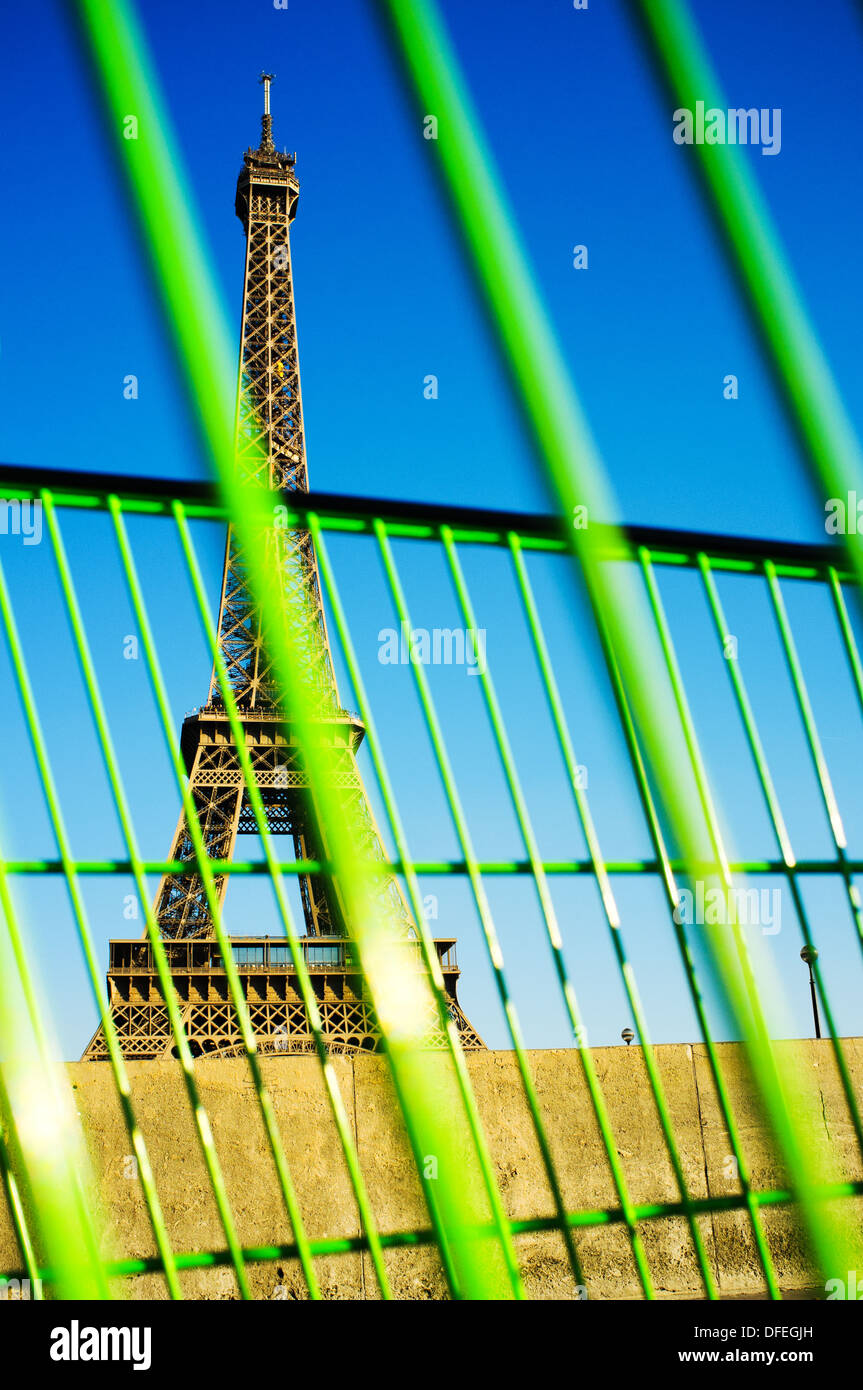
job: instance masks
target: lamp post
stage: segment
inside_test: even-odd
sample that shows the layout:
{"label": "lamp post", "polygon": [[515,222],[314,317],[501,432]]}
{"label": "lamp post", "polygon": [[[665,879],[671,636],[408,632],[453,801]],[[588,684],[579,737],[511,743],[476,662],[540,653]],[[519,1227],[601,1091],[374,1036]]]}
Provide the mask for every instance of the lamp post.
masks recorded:
{"label": "lamp post", "polygon": [[821,1039],[821,1032],[817,999],[816,986],[812,967],[819,954],[816,948],[807,945],[800,950],[800,957],[808,966],[810,989],[816,1038]]}
{"label": "lamp post", "polygon": [[635,1035],[632,1029],[626,1026],[621,1033],[621,1037],[628,1047],[633,1040]]}

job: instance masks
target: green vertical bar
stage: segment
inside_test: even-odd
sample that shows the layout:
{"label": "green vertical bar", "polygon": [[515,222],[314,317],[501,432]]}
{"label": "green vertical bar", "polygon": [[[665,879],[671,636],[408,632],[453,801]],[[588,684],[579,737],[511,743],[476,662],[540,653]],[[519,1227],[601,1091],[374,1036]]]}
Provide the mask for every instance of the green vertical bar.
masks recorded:
{"label": "green vertical bar", "polygon": [[[484,696],[513,805],[530,862],[532,874],[567,1014],[573,1031],[596,1119],[604,1144],[612,1176],[626,1224],[635,1263],[646,1297],[652,1298],[653,1290],[649,1267],[613,1135],[602,1091],[585,1034],[575,993],[567,971],[557,919],[535,838],[487,669],[481,675]],[[440,532],[467,627],[476,631],[476,625],[453,545],[451,528],[441,527]],[[383,522],[376,520],[375,526],[401,621],[410,623]],[[413,663],[418,674],[422,669],[418,663]]]}
{"label": "green vertical bar", "polygon": [[[426,682],[420,683],[420,694],[435,749],[436,759],[465,860],[488,953],[513,1046],[526,1100],[530,1111],[570,1265],[577,1285],[584,1282],[559,1180],[523,1042],[520,1025],[503,970],[503,956],[477,868],[475,857]],[[333,612],[351,683],[356,695],[378,782],[409,891],[414,917],[421,934],[427,967],[435,980],[444,1013],[443,983],[437,958],[425,922],[416,871],[407,846],[407,840],[342,604],[317,515],[309,512],[308,522],[316,547],[319,564]],[[457,1033],[451,1019],[447,1018],[447,1037],[457,1066],[462,1096],[470,1117],[471,1129],[482,1157],[488,1191],[496,1184]]]}
{"label": "green vertical bar", "polygon": [[773,561],[767,560],[764,565],[773,611],[779,631],[787,666],[792,683],[821,795],[828,820],[840,870],[845,886],[859,943],[863,950],[863,907],[859,890],[853,881],[848,862],[846,836],[816,724],[815,718]]}
{"label": "green vertical bar", "polygon": [[148,671],[169,757],[174,771],[196,857],[196,864],[204,885],[210,916],[220,949],[232,1003],[236,1013],[263,1123],[283,1200],[293,1230],[302,1269],[311,1299],[318,1300],[320,1294],[302,1216],[276,1121],[271,1098],[264,1082],[255,1037],[229,941],[225,932],[213,875],[194,802],[177,745],[162,673],[118,498],[112,495],[108,500],[123,567],[147,662]]}
{"label": "green vertical bar", "polygon": [[205,639],[213,660],[221,695],[229,721],[261,842],[283,929],[291,950],[291,955],[322,1071],[328,1099],[363,1227],[369,1243],[369,1250],[382,1296],[387,1301],[391,1296],[377,1226],[363,1179],[342,1096],[327,1048],[316,998],[285,892],[282,874],[274,853],[265,811],[246,747],[239,715],[210,613],[198,561],[183,504],[175,500],[172,507]]}
{"label": "green vertical bar", "polygon": [[176,1045],[197,1134],[221,1224],[229,1247],[241,1297],[247,1299],[251,1297],[243,1258],[207,1113],[201,1098],[194,1072],[194,1067],[162,941],[151,909],[132,821],[111,737],[50,490],[43,489],[42,500],[79,665],[83,677],[103,759],[139,897],[144,908],[148,935]]}
{"label": "green vertical bar", "polygon": [[863,713],[863,668],[844,598],[838,574],[834,566],[827,566],[828,581],[839,625],[843,643],[861,710]]}
{"label": "green vertical bar", "polygon": [[[707,939],[717,955],[724,958],[723,976],[736,1003],[736,1014],[747,1021],[748,1052],[773,1133],[787,1160],[792,1189],[797,1196],[813,1247],[822,1270],[829,1270],[842,1248],[838,1229],[824,1218],[813,1195],[815,1185],[807,1136],[798,1130],[787,1089],[787,1077],[784,1082],[767,1029],[748,952],[730,899],[730,912],[734,959],[720,930],[707,924]],[[734,888],[727,856],[675,649],[653,570],[648,547],[639,546],[639,559],[670,679],[710,835],[724,893]]]}
{"label": "green vertical bar", "polygon": [[[714,622],[718,640],[723,652],[736,700],[758,775],[768,814],[785,867],[787,879],[805,944],[811,948],[815,944],[796,874],[796,861],[774,786],[737,656],[725,657],[725,645],[730,632],[707,554],[701,552],[697,558]],[[863,1127],[852,1080],[836,1030],[832,1012],[817,957],[813,963],[817,986],[850,1115],[862,1157],[863,1153]]]}
{"label": "green vertical bar", "polygon": [[41,1281],[39,1277],[39,1268],[29,1225],[4,1135],[2,1115],[4,1108],[9,1108],[2,1076],[2,1069],[0,1069],[0,1133],[0,1174],[6,1194],[11,1223],[20,1249],[27,1276],[31,1282],[34,1300],[42,1301]]}
{"label": "green vertical bar", "polygon": [[769,1296],[775,1300],[781,1297],[771,1255],[765,1237],[756,1196],[752,1189],[749,1169],[706,1011],[703,993],[696,973],[689,939],[678,911],[679,894],[675,877],[675,869],[669,857],[622,677],[608,632],[599,614],[598,625],[600,638],[642,808],[657,858],[672,929],[677,942],[688,986],[707,1053],[711,1074],[736,1164],[738,1176]]}
{"label": "green vertical bar", "polygon": [[59,1298],[103,1299],[109,1296],[87,1189],[91,1180],[83,1139],[64,1068],[51,1045],[5,871],[5,861],[0,857],[0,1118],[16,1190],[33,1211],[40,1248],[55,1272],[56,1290]]}
{"label": "green vertical bar", "polygon": [[696,1256],[708,1299],[716,1299],[718,1294],[694,1212],[661,1080],[658,1071],[634,974],[625,952],[620,917],[612,891],[587,798],[579,780],[578,767],[548,649],[517,534],[510,532],[508,538],[515,574],[545,693],[581,826],[588,846],[594,874],[623,983],[642,1046],[642,1052],[660,1125],[686,1214]]}
{"label": "green vertical bar", "polygon": [[91,987],[104,1032],[111,1066],[123,1117],[137,1163],[137,1169],[152,1230],[162,1261],[167,1286],[172,1299],[183,1298],[173,1254],[156,1188],[148,1151],[133,1108],[128,1076],[111,1015],[109,1002],[102,986],[86,910],[72,861],[68,837],[50,764],[4,573],[0,565],[0,606],[19,693],[51,823],[62,861],[67,888]]}

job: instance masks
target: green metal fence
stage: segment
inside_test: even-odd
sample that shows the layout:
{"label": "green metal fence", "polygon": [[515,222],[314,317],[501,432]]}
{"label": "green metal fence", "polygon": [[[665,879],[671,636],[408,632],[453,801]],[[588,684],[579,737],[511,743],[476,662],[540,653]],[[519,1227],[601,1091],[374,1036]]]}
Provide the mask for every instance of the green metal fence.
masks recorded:
{"label": "green metal fence", "polygon": [[[298,1259],[313,1297],[316,1293],[315,1257],[366,1248],[384,1294],[388,1291],[385,1250],[431,1241],[442,1251],[451,1291],[466,1296],[521,1294],[515,1236],[554,1229],[563,1233],[575,1284],[584,1285],[576,1238],[579,1227],[622,1222],[646,1296],[653,1288],[642,1236],[644,1222],[684,1216],[708,1298],[718,1293],[698,1218],[711,1211],[746,1210],[767,1288],[775,1297],[779,1289],[761,1215],[763,1205],[798,1203],[820,1231],[822,1268],[834,1270],[847,1233],[836,1216],[835,1197],[863,1194],[863,1182],[836,1183],[817,1171],[791,1079],[775,1071],[775,1110],[788,1116],[775,1141],[786,1150],[790,1187],[753,1191],[747,1158],[708,1018],[693,936],[709,928],[688,925],[677,909],[682,885],[716,869],[685,863],[671,852],[616,665],[610,671],[631,759],[629,795],[642,807],[654,857],[624,864],[605,859],[578,774],[578,731],[570,727],[530,573],[539,556],[566,556],[570,537],[554,519],[310,496],[290,516],[312,530],[338,644],[366,732],[396,856],[418,923],[423,924],[419,877],[465,875],[494,977],[556,1214],[513,1223],[505,1211],[457,1041],[452,1071],[444,1076],[419,1041],[407,1065],[425,1072],[425,1092],[410,1069],[399,1097],[417,1156],[441,1152],[440,1096],[461,1107],[475,1157],[476,1191],[466,1180],[461,1208],[446,1210],[437,1186],[426,1229],[379,1233],[325,1040],[317,1027],[318,1054],[366,1236],[309,1242],[214,894],[213,915],[280,1189],[295,1238],[287,1245],[242,1250],[176,1003],[170,1022],[226,1240],[222,1251],[173,1252],[106,999],[81,884],[86,875],[131,875],[148,903],[147,874],[181,871],[181,865],[142,860],[90,650],[85,619],[63,542],[64,528],[87,511],[108,514],[135,615],[166,745],[175,766],[178,793],[188,798],[161,666],[128,532],[128,518],[170,518],[206,635],[216,653],[212,608],[204,588],[190,521],[224,522],[228,514],[208,489],[59,474],[49,479],[5,468],[0,496],[40,502],[127,852],[125,859],[75,860],[52,772],[8,583],[0,567],[0,612],[58,852],[54,859],[0,863],[0,893],[24,998],[20,1005],[48,1072],[53,1071],[28,962],[39,947],[20,930],[13,883],[18,876],[61,875],[67,886],[82,951],[107,1038],[114,1076],[159,1254],[108,1264],[109,1274],[163,1270],[171,1295],[180,1296],[179,1270],[230,1261],[241,1293],[248,1292],[245,1261]],[[519,858],[479,861],[425,667],[416,661],[411,669],[460,850],[459,859],[432,862],[409,848],[346,614],[330,544],[342,534],[376,550],[399,622],[411,625],[395,544],[444,555],[466,628],[484,624],[465,579],[464,556],[494,549],[508,556],[535,663],[589,853],[586,859],[550,863],[542,856],[494,683],[495,659],[489,655],[481,680],[487,712],[525,849]],[[599,555],[640,576],[705,801],[714,806],[675,648],[689,633],[672,635],[661,597],[662,575],[688,569],[701,585],[774,834],[775,855],[727,862],[729,884],[780,874],[788,884],[803,945],[818,945],[818,924],[805,904],[800,882],[813,875],[835,875],[847,892],[850,931],[859,937],[859,894],[853,878],[863,867],[849,855],[783,594],[796,583],[816,584],[829,594],[849,673],[863,708],[860,655],[848,609],[850,577],[830,547],[786,546],[672,532],[616,532],[595,527]],[[618,1199],[617,1207],[596,1211],[567,1208],[555,1157],[487,893],[494,875],[527,875],[535,888],[546,938]],[[615,900],[614,881],[631,874],[660,880],[739,1176],[739,1194],[698,1200],[691,1196],[627,945],[628,929]],[[652,1098],[679,1194],[674,1202],[634,1205],[590,1047],[586,1043],[576,989],[549,883],[560,874],[590,875],[596,885],[643,1055]],[[767,592],[833,837],[833,854],[813,861],[796,859],[747,690],[745,660],[727,658],[728,633],[719,586],[729,573]],[[45,1208],[38,1147],[29,1150],[16,1103],[15,1066],[25,1067],[31,1079],[36,1060],[15,1047],[6,1097],[4,1174],[26,1274],[67,1291],[82,1288],[80,1262],[95,1240],[87,1204]],[[197,863],[211,889],[215,873],[269,875],[312,1021],[316,1016],[314,998],[283,883],[300,865],[278,861],[248,766],[247,785],[259,820],[265,860],[210,861],[200,844]],[[817,960],[817,992],[857,1143],[863,1149],[858,1101]],[[151,913],[146,925],[167,997],[171,998],[170,971]],[[53,1242],[67,1230],[73,1269],[65,1277]],[[452,1250],[459,1219],[471,1230],[462,1252]],[[90,1276],[98,1284],[107,1271],[95,1258]],[[743,932],[735,932],[742,961],[748,958]],[[16,999],[5,985],[6,1016]]]}
{"label": "green metal fence", "polygon": [[[862,946],[857,861],[851,858],[786,604],[786,585],[809,580],[828,591],[853,687],[863,701],[863,670],[848,606],[862,551],[857,536],[843,552],[624,530],[593,521],[618,514],[601,462],[533,284],[455,60],[433,5],[388,4],[396,47],[425,107],[441,115],[440,161],[466,241],[563,517],[585,506],[592,521],[586,528],[492,513],[450,513],[320,497],[284,499],[315,537],[327,601],[368,741],[395,855],[421,934],[429,974],[420,987],[396,963],[374,896],[379,867],[365,862],[313,732],[316,712],[298,681],[282,594],[261,560],[260,536],[272,522],[272,497],[241,484],[233,469],[229,331],[214,293],[144,41],[128,6],[81,2],[82,22],[115,129],[124,111],[137,110],[144,136],[121,154],[220,492],[216,497],[185,487],[6,470],[2,496],[38,499],[125,849],[122,859],[74,860],[7,581],[0,582],[4,632],[58,852],[53,858],[17,864],[0,855],[0,1029],[3,1130],[0,1163],[23,1271],[62,1297],[105,1295],[110,1276],[159,1270],[172,1297],[181,1296],[180,1270],[220,1263],[232,1265],[239,1295],[249,1297],[248,1262],[297,1258],[311,1297],[319,1295],[316,1259],[362,1248],[369,1254],[381,1295],[389,1295],[386,1250],[432,1243],[453,1297],[522,1297],[524,1290],[515,1237],[528,1231],[560,1231],[576,1284],[583,1284],[577,1232],[599,1224],[621,1224],[646,1298],[655,1293],[643,1233],[648,1222],[684,1218],[707,1298],[718,1294],[699,1218],[731,1208],[746,1212],[768,1295],[780,1294],[762,1210],[793,1203],[811,1247],[813,1278],[855,1267],[853,1201],[863,1187],[825,1174],[812,1141],[812,1120],[770,1032],[772,994],[736,916],[734,890],[742,875],[781,874],[793,901],[803,946],[818,946],[819,929],[800,886],[806,875],[836,875],[847,897],[849,928]],[[250,559],[249,574],[286,701],[297,711],[316,804],[332,840],[332,861],[314,868],[336,876],[356,928],[355,943],[386,1041],[386,1055],[429,1215],[422,1229],[380,1232],[323,1032],[284,885],[296,866],[278,862],[249,765],[243,768],[264,851],[263,868],[209,861],[199,832],[195,847],[292,1238],[288,1245],[243,1249],[152,911],[145,922],[170,1014],[180,1068],[224,1236],[220,1250],[173,1251],[124,1062],[111,1025],[81,883],[89,874],[131,874],[141,901],[149,904],[146,874],[181,868],[143,860],[64,537],[68,514],[90,509],[107,513],[140,635],[158,717],[187,811],[191,810],[163,672],[126,523],[132,514],[171,519],[235,730],[238,716],[218,662],[211,607],[189,521],[230,519]],[[468,546],[506,551],[589,856],[555,864],[544,860],[497,692],[493,659],[480,677],[486,711],[523,847],[520,857],[480,861],[423,664],[410,667],[461,853],[455,862],[425,861],[408,844],[330,556],[331,534],[348,530],[375,545],[400,623],[412,623],[393,539],[441,547],[466,629],[482,626],[463,564]],[[364,1232],[361,1238],[309,1240],[213,888],[214,873],[267,873],[312,1025],[324,1083]],[[33,976],[38,944],[16,907],[15,876],[53,874],[65,882],[158,1252],[149,1259],[103,1260],[86,1175],[83,1141]],[[513,1223],[507,1212],[421,910],[420,875],[466,875],[553,1200],[554,1215]],[[819,483],[842,496],[860,476],[858,447],[740,150],[698,147],[713,205],[781,378]],[[613,890],[616,874],[658,877],[736,1164],[739,1193],[705,1200],[691,1196]],[[580,1210],[567,1205],[487,894],[490,875],[528,875],[616,1195],[610,1209]],[[596,883],[678,1194],[675,1202],[634,1203],[567,959],[549,881],[557,873],[588,874]],[[530,565],[535,551],[568,553],[591,613],[653,856],[627,865],[605,860],[577,772],[578,730],[570,729]],[[747,689],[745,663],[726,654],[728,630],[718,577],[728,570],[766,588],[832,836],[832,853],[820,860],[797,860]],[[701,584],[775,840],[774,858],[750,857],[731,839],[714,794],[663,598],[662,573],[689,568]],[[746,1055],[787,1184],[770,1192],[757,1191],[704,1003],[708,985],[723,999]],[[697,94],[724,105],[684,6],[669,0],[644,1],[646,29],[681,100]],[[724,923],[703,928],[703,959],[679,910],[681,887],[702,884],[728,904]],[[857,1147],[863,1150],[858,1102],[818,961],[815,982]],[[432,1056],[423,1046],[415,989],[426,989],[446,1031],[447,1051]],[[423,1166],[428,1153],[439,1155],[441,1178],[430,1181]]]}

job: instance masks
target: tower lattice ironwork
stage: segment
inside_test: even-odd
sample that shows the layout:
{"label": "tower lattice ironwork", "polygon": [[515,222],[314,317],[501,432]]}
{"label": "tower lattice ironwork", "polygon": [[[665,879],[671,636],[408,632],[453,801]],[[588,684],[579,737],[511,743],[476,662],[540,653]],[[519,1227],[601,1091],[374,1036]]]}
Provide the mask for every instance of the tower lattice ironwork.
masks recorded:
{"label": "tower lattice ironwork", "polygon": [[[245,152],[234,204],[247,236],[236,428],[237,466],[246,477],[266,484],[275,494],[308,491],[308,482],[289,235],[300,191],[293,156],[276,149],[272,136],[268,74],[263,74],[264,108],[260,145]],[[242,550],[232,527],[228,528],[218,624],[218,644],[270,832],[291,835],[298,860],[326,860],[326,831],[313,817],[299,743],[292,737],[245,576]],[[313,695],[319,733],[333,751],[339,787],[367,853],[382,864],[386,859],[355,759],[365,729],[360,719],[342,707],[332,664],[314,544],[307,528],[275,525],[263,540],[283,581],[285,607],[301,668],[298,675]],[[173,840],[170,859],[191,867],[162,877],[153,911],[168,957],[192,1051],[198,1055],[234,1055],[243,1049],[202,879],[196,871],[195,845],[183,810]],[[329,1046],[338,1051],[374,1050],[380,1041],[373,1010],[351,944],[348,920],[331,876],[310,872],[299,875],[306,934],[301,944]],[[206,853],[212,860],[232,860],[238,834],[256,833],[257,827],[215,666],[206,704],[183,721],[181,746]],[[232,948],[261,1052],[308,1052],[313,1042],[288,945],[267,937],[232,937]],[[120,1043],[127,1058],[147,1059],[170,1054],[173,1044],[166,1005],[147,940],[110,942],[109,1000]],[[418,969],[423,968],[415,926],[395,873],[381,875],[385,914]],[[454,940],[436,940],[449,1008],[466,1048],[484,1046],[457,1004]],[[108,1057],[101,1025],[83,1055],[92,1061]],[[217,874],[213,880],[220,908],[226,894],[228,874]],[[444,1042],[437,1022],[430,1018],[430,1043]]]}

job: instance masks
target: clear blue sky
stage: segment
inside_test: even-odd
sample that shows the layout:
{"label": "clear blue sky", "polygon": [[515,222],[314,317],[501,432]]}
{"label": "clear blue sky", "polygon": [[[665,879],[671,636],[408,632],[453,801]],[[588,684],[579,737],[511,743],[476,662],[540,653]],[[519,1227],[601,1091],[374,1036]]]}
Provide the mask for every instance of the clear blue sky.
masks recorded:
{"label": "clear blue sky", "polygon": [[[297,153],[302,196],[292,239],[311,483],[325,490],[545,510],[537,468],[432,173],[432,154],[367,5],[360,0],[192,6],[149,0],[141,10],[221,289],[238,323],[244,246],[232,199],[243,148],[258,138],[261,67],[272,70],[275,139]],[[646,63],[622,0],[593,0],[583,13],[564,0],[474,0],[442,5],[540,285],[628,521],[821,541],[820,513],[692,177],[692,153],[673,144],[671,110]],[[0,456],[10,461],[186,478],[205,472],[127,207],[64,8],[53,2],[7,15],[1,89],[6,216],[0,225]],[[731,105],[782,108],[782,154],[751,159],[855,423],[863,424],[859,347],[863,213],[858,98],[863,26],[852,0],[699,3],[693,5]],[[121,854],[64,629],[47,546],[24,551],[1,538],[79,855]],[[134,630],[104,526],[70,524],[70,542],[146,855],[167,855],[177,809],[141,664],[121,661],[122,636]],[[518,731],[516,747],[547,858],[582,853],[500,557],[467,557],[489,634],[489,658]],[[606,855],[623,858],[649,851],[602,686],[553,566],[535,568]],[[352,583],[351,612],[418,858],[457,853],[410,696],[408,676],[376,663],[377,630],[392,620],[373,560],[334,549]],[[799,854],[827,852],[825,827],[765,603],[724,588]],[[678,576],[666,589],[722,802],[744,845],[773,850],[700,603]],[[789,599],[853,848],[860,855],[859,722],[822,599],[799,588]],[[480,854],[497,859],[519,851],[472,678],[444,669],[434,673]],[[147,522],[139,550],[177,717],[204,697],[209,670],[171,537]],[[69,934],[62,884],[19,885],[69,1056],[87,1042],[92,1011]],[[566,1025],[553,1006],[528,882],[491,884],[531,1044],[565,1045]],[[628,1019],[590,884],[556,885],[594,1041],[614,1041]],[[662,917],[646,886],[620,885],[625,924],[658,1040],[694,1036]],[[53,852],[12,698],[12,728],[0,793],[0,826],[8,858]],[[462,883],[439,887],[438,933],[459,935],[465,1007],[491,1043],[505,1042]],[[860,956],[840,894],[814,889],[842,1031],[859,1032]],[[440,564],[426,553],[404,556],[419,624],[450,627],[457,620]],[[781,934],[770,941],[797,1005],[790,1031],[808,1028],[791,906]],[[126,935],[116,882],[87,884],[96,936]],[[215,594],[220,560],[218,536],[202,537]],[[255,930],[235,884],[232,930]],[[572,269],[574,244],[588,245],[589,270]],[[740,400],[723,400],[725,374],[739,376]],[[139,400],[122,399],[126,374],[139,377]],[[423,377],[439,377],[439,400],[423,399]],[[5,656],[0,654],[0,694],[11,696]]]}

